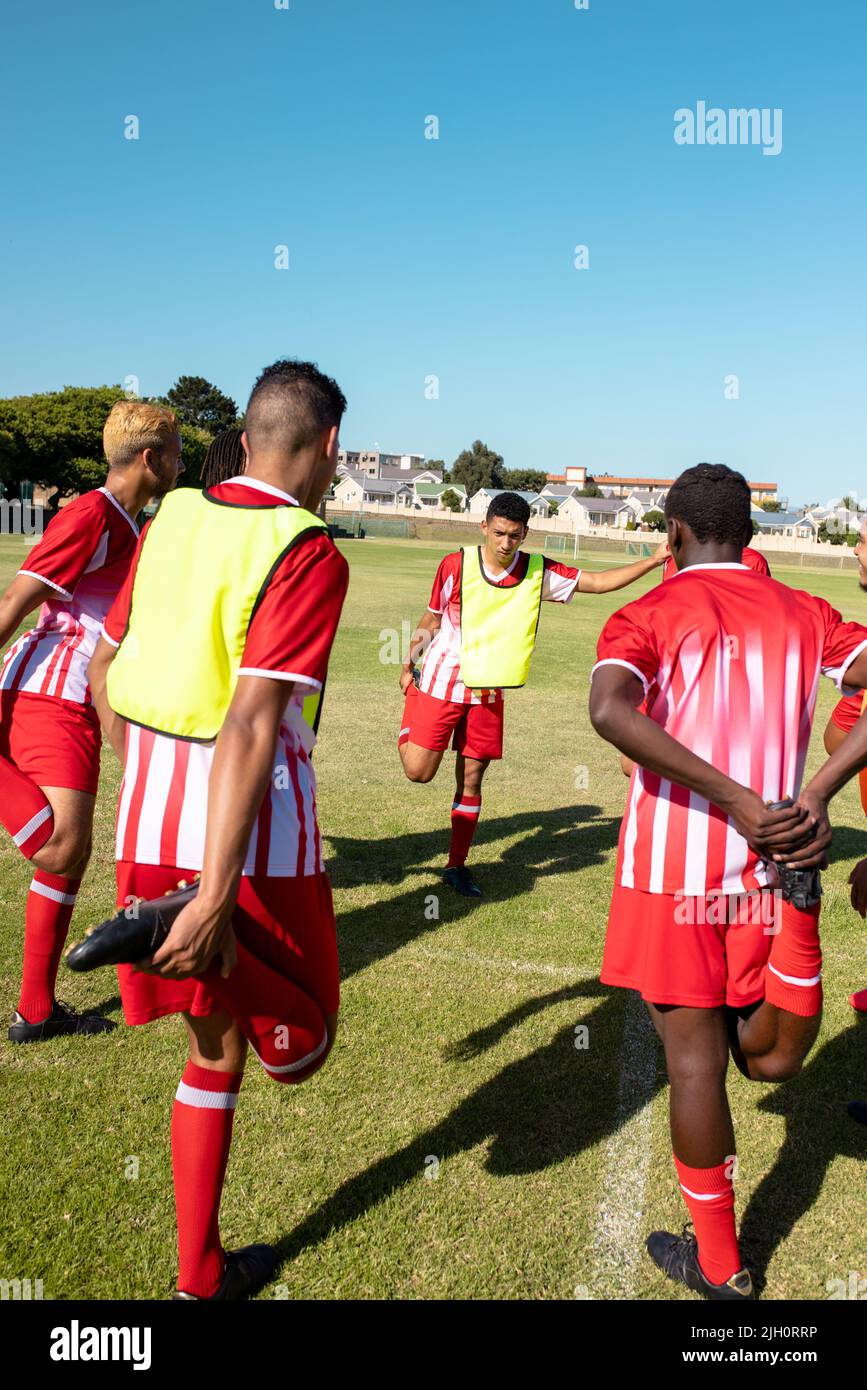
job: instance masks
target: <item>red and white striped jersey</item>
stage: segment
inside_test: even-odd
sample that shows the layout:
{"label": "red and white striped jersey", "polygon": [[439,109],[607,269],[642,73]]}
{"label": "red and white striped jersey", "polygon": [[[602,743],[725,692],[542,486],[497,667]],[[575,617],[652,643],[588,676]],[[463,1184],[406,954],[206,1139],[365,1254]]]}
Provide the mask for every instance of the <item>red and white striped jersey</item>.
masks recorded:
{"label": "red and white striped jersey", "polygon": [[[599,639],[597,666],[616,663],[633,671],[645,686],[648,716],[686,747],[769,802],[799,795],[821,674],[828,675],[841,690],[847,667],[867,643],[867,627],[847,622],[823,600],[760,575],[741,564],[692,565],[611,616]],[[618,884],[654,893],[704,895],[711,890],[737,894],[777,883],[775,865],[759,860],[725,814],[704,798],[638,766],[633,770],[619,841],[616,875]]]}
{"label": "red and white striped jersey", "polygon": [[40,607],[35,626],[16,641],[6,654],[0,673],[0,690],[42,694],[82,704],[91,704],[86,672],[106,616],[128,572],[139,534],[138,526],[104,486],[76,498],[61,509],[51,521],[19,573],[37,578],[57,593]]}
{"label": "red and white striped jersey", "polygon": [[[760,574],[770,577],[771,572],[766,558],[761,552],[750,547],[745,547],[742,553],[741,562],[748,567]],[[667,580],[674,577],[678,572],[676,564],[673,556],[669,556],[662,569],[661,580]]]}
{"label": "red and white striped jersey", "polygon": [[[445,556],[437,569],[428,610],[442,617],[441,626],[429,645],[423,661],[419,688],[425,693],[447,701],[466,704],[494,704],[503,699],[502,689],[467,689],[460,678],[461,637],[460,582],[462,552],[455,552]],[[569,602],[578,585],[580,570],[544,558],[542,601]],[[528,553],[518,550],[508,570],[496,576],[485,567],[485,574],[490,583],[504,587],[514,586],[524,578],[529,561]]]}
{"label": "red and white striped jersey", "polygon": [[[306,876],[323,871],[322,852],[316,809],[316,780],[310,757],[312,739],[300,716],[304,697],[324,687],[328,662],[347,588],[349,567],[325,530],[288,553],[275,571],[249,625],[240,670],[242,674],[264,676],[293,683],[277,742],[271,782],[251,837],[244,873],[281,877]],[[199,871],[203,865],[209,777],[216,743],[200,743],[160,734],[129,724],[116,828],[116,859]],[[228,506],[294,505],[294,499],[272,486],[241,475],[212,488],[210,494]],[[126,632],[138,554],[102,632],[112,645],[118,645]],[[146,543],[146,527],[140,545]]]}

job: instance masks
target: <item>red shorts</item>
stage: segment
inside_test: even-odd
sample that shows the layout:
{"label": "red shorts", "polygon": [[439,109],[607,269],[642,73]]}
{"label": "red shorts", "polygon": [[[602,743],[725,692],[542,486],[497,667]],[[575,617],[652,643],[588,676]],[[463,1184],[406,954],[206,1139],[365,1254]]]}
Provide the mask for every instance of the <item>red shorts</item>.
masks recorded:
{"label": "red shorts", "polygon": [[406,694],[401,730],[401,734],[408,733],[408,740],[418,746],[434,751],[445,751],[451,738],[453,750],[476,760],[498,760],[502,758],[504,707],[503,699],[499,699],[493,704],[470,705],[439,699],[421,691],[412,684]]}
{"label": "red shorts", "polygon": [[35,693],[0,690],[0,754],[39,786],[54,786],[96,794],[98,787],[102,738],[99,721],[94,708],[58,698]]}
{"label": "red shorts", "polygon": [[[232,923],[238,939],[256,956],[293,981],[313,998],[325,1015],[337,1012],[339,1001],[339,981],[335,921],[329,877],[324,873],[303,877],[283,878],[259,876],[243,877]],[[132,966],[117,966],[124,1016],[129,1025],[143,1024],[166,1015],[185,1012],[201,1018],[221,1007],[209,990],[194,978],[179,982],[132,970]],[[117,907],[127,906],[131,897],[154,898],[176,887],[180,880],[194,878],[195,871],[121,861],[117,863]]]}
{"label": "red shorts", "polygon": [[[712,894],[705,898],[650,893],[614,885],[600,978],[603,983],[637,990],[649,1003],[714,1008],[726,1004],[738,1008],[760,1001],[765,995],[764,972],[774,937],[774,890],[757,891],[741,897]],[[716,919],[728,915],[731,924]]]}
{"label": "red shorts", "polygon": [[842,698],[835,706],[832,712],[831,721],[839,728],[847,733],[851,731],[861,714],[863,698],[863,692],[860,691],[855,695]]}

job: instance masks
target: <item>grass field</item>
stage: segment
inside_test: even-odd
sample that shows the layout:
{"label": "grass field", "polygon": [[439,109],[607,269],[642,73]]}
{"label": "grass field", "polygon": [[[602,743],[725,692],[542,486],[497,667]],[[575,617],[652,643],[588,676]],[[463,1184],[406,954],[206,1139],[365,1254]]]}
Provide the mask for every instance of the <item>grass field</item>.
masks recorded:
{"label": "grass field", "polygon": [[[406,783],[394,748],[401,709],[397,668],[380,660],[385,631],[415,621],[425,607],[441,546],[370,540],[346,544],[352,581],[333,660],[317,755],[320,815],[335,892],[343,974],[341,1031],[329,1064],[307,1086],[279,1087],[250,1066],[242,1089],[223,1211],[225,1242],[276,1241],[285,1258],[267,1298],[679,1298],[642,1252],[643,1233],[658,1226],[679,1230],[685,1219],[669,1154],[666,1086],[657,1044],[634,997],[597,983],[625,784],[614,751],[595,737],[587,717],[588,678],[598,633],[606,616],[657,579],[611,597],[578,596],[569,607],[545,606],[530,686],[507,697],[505,760],[488,774],[473,862],[486,895],[481,905],[455,898],[440,886],[452,790],[449,759],[429,787]],[[78,978],[62,970],[58,994],[78,1006],[101,1004],[120,1025],[112,1035],[15,1049],[0,1041],[2,1105],[7,1138],[0,1162],[0,1277],[42,1278],[45,1298],[165,1298],[174,1286],[175,1258],[168,1121],[185,1051],[178,1019],[126,1029],[111,972]],[[857,794],[850,786],[835,802],[838,832],[825,886],[824,928],[826,1013],[820,1039],[802,1077],[780,1089],[729,1081],[741,1156],[737,1194],[746,1255],[768,1298],[827,1299],[829,1281],[867,1272],[866,1130],[847,1119],[845,1101],[867,1094],[867,1024],[858,1025],[845,996],[867,982],[865,927],[848,906],[845,878],[867,845]],[[113,814],[119,771],[106,749],[94,857],[73,922],[72,938],[113,907]],[[28,867],[3,836],[0,900],[0,987],[10,1012],[17,996]],[[821,593],[851,618],[866,612],[853,567],[842,573],[777,572],[777,577]],[[814,765],[836,692],[823,682],[811,756]],[[0,541],[0,588],[20,562],[20,543]]]}

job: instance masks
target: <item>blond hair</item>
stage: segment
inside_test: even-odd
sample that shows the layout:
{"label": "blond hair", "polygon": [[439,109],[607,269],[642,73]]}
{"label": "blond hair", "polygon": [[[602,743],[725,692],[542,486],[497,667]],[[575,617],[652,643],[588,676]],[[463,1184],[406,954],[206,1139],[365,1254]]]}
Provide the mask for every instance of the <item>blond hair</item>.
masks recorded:
{"label": "blond hair", "polygon": [[104,453],[110,467],[122,467],[130,463],[139,453],[148,448],[160,451],[178,429],[176,414],[171,409],[139,401],[124,400],[114,404],[104,425],[103,440]]}

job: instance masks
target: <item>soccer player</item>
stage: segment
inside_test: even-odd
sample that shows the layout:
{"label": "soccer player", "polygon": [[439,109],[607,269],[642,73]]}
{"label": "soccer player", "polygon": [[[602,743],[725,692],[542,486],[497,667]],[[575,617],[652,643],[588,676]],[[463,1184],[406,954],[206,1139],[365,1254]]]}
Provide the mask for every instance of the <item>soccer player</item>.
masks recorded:
{"label": "soccer player", "polygon": [[262,1243],[226,1253],[219,1238],[219,1208],[248,1043],[270,1078],[286,1083],[303,1081],[322,1066],[335,1038],[339,995],[335,923],[329,881],[324,871],[311,755],[328,661],[347,587],[348,567],[315,511],[334,474],[345,398],[336,383],[308,363],[279,362],[263,372],[253,388],[246,414],[247,471],[201,492],[185,489],[166,501],[144,533],[131,573],[106,622],[90,671],[95,703],[106,732],[125,763],[117,820],[117,916],[69,953],[74,969],[117,960],[125,1020],[134,1026],[173,1013],[183,1013],[190,1053],[176,1094],[171,1129],[179,1260],[177,1299],[239,1299],[262,1287],[276,1267],[276,1251]]}
{"label": "soccer player", "polygon": [[694,1225],[695,1237],[654,1231],[646,1243],[651,1257],[668,1276],[714,1300],[738,1300],[754,1296],[749,1272],[742,1267],[735,1226],[733,1180],[735,1144],[725,1085],[729,1051],[748,1078],[774,1082],[796,1075],[818,1032],[822,1002],[818,873],[813,870],[831,839],[826,815],[815,794],[778,810],[768,808],[798,798],[821,671],[842,688],[862,686],[867,678],[867,627],[845,622],[826,602],[751,571],[740,561],[751,501],[744,477],[723,466],[702,465],[680,475],[666,501],[668,540],[679,574],[613,615],[600,636],[591,686],[590,716],[596,730],[635,762],[621,831],[601,976],[601,982],[641,992],[664,1048],[669,1078],[672,1145],[680,1188]]}
{"label": "soccer player", "polygon": [[[867,695],[863,690],[843,698],[835,706],[824,732],[824,746],[829,755],[833,753],[852,729],[863,712]],[[859,586],[863,592],[867,592],[867,571],[863,562],[867,557],[867,520],[861,526],[859,541],[853,549],[857,564],[857,574]],[[850,994],[849,1002],[857,1012],[867,1013],[867,987]],[[867,815],[867,772],[862,771],[859,776],[859,786],[862,808]]]}
{"label": "soccer player", "polygon": [[[608,571],[588,572],[519,549],[529,533],[530,508],[517,493],[503,492],[494,498],[481,525],[483,544],[449,554],[439,563],[428,610],[418,623],[399,682],[406,701],[397,746],[408,780],[427,784],[434,778],[450,741],[456,754],[456,788],[451,815],[451,845],[444,881],[465,897],[482,895],[466,864],[480,814],[483,776],[491,761],[502,758],[504,707],[503,689],[522,686],[527,680],[542,601],[569,603],[575,592],[601,594],[621,589],[663,563],[669,551],[664,541],[651,557]],[[424,659],[416,686],[415,660],[424,650]]]}
{"label": "soccer player", "polygon": [[36,624],[9,648],[0,671],[0,820],[35,871],[27,898],[21,992],[7,1035],[12,1043],[35,1042],[60,1035],[101,1033],[114,1025],[97,1013],[78,1013],[55,999],[56,976],[76,897],[90,854],[93,814],[99,775],[101,735],[85,673],[103,621],[129,569],[139,532],[135,518],[146,504],[172,490],[181,469],[181,443],[174,414],[167,409],[135,401],[119,401],[105,423],[103,442],[109,470],[104,485],[70,501],[55,516],[0,601],[0,646],[5,645],[27,615],[39,608]]}

